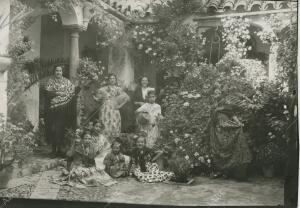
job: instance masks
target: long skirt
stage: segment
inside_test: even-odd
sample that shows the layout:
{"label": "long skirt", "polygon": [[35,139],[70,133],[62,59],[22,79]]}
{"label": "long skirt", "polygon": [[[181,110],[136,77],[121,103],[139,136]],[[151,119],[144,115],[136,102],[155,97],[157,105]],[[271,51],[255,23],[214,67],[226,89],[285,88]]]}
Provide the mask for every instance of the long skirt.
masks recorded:
{"label": "long skirt", "polygon": [[146,166],[146,172],[141,172],[141,169],[139,168],[135,168],[133,172],[134,176],[138,179],[136,180],[147,183],[151,183],[169,181],[173,176],[174,178],[174,173],[170,172],[162,171],[160,171],[157,164],[155,163],[147,163]]}
{"label": "long skirt", "polygon": [[112,100],[108,100],[104,102],[101,108],[99,117],[101,121],[104,126],[104,131],[105,135],[109,138],[119,136],[121,132],[121,118],[119,110],[115,108],[115,106]]}
{"label": "long skirt", "polygon": [[249,147],[247,143],[247,139],[246,134],[244,134],[241,128],[236,129],[232,128],[221,128],[219,131],[218,128],[211,128],[210,142],[213,155],[213,159],[214,163],[218,170],[223,171],[229,171],[249,163],[251,162],[252,156]]}

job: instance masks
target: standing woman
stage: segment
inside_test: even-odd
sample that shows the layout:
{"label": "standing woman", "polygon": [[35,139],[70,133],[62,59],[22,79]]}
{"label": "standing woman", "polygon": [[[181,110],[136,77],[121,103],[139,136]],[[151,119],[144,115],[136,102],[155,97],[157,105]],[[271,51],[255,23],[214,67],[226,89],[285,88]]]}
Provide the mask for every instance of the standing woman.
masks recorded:
{"label": "standing woman", "polygon": [[113,74],[109,74],[108,79],[108,85],[100,88],[94,97],[95,101],[103,103],[101,105],[99,116],[99,119],[102,123],[104,126],[104,132],[106,136],[110,138],[118,136],[121,132],[121,118],[119,109],[126,103],[129,101],[129,96],[118,86],[117,85],[117,79],[115,75]]}
{"label": "standing woman", "polygon": [[155,89],[148,86],[149,85],[149,81],[148,77],[144,76],[139,80],[139,84],[140,84],[135,91],[133,96],[133,100],[135,108],[135,110],[142,106],[142,105],[146,103],[146,98],[149,90],[150,91],[155,91]]}
{"label": "standing woman", "polygon": [[46,95],[48,102],[47,108],[48,112],[48,120],[46,128],[48,129],[48,135],[52,144],[52,154],[59,155],[63,154],[64,135],[66,129],[71,127],[74,122],[72,114],[73,108],[72,102],[75,94],[75,87],[68,78],[63,77],[63,70],[61,66],[56,66],[55,69],[54,76],[49,79],[46,85],[45,92],[46,90]]}
{"label": "standing woman", "polygon": [[216,168],[220,173],[213,176],[217,178],[221,174],[226,177],[230,174],[234,175],[240,179],[244,180],[247,176],[247,165],[251,162],[252,156],[248,144],[247,139],[248,139],[245,133],[243,133],[243,125],[238,118],[237,114],[240,110],[240,107],[232,102],[235,98],[228,97],[228,101],[231,99],[230,103],[226,101],[220,103],[219,105],[212,113],[210,125],[210,145],[214,164]]}

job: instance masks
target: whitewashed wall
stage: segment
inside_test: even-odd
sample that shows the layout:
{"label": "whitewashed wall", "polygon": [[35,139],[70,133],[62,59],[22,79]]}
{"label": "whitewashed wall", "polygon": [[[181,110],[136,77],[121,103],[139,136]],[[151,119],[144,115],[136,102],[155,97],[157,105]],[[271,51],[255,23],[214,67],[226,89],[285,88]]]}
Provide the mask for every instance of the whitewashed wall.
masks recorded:
{"label": "whitewashed wall", "polygon": [[[1,28],[0,31],[0,71],[2,71],[6,69],[9,65],[10,64],[10,60],[7,55],[7,48],[9,41],[9,27],[8,22],[9,24],[9,18],[6,19],[8,20],[4,23],[5,27]],[[4,115],[6,119],[7,113],[7,90],[6,92],[7,86],[7,71],[5,72],[0,72],[0,113]],[[2,17],[5,17],[9,15],[10,11],[10,0],[1,0],[0,3],[0,13]]]}
{"label": "whitewashed wall", "polygon": [[[39,85],[38,83],[34,85],[30,88],[30,89],[23,93],[21,99],[24,103],[26,107],[26,114],[27,118],[34,126],[36,128],[38,127],[39,117]],[[29,37],[29,39],[33,41],[32,49],[33,50],[26,53],[26,57],[33,60],[35,58],[39,57],[40,55],[41,25],[41,17],[39,17],[28,29],[25,34]]]}

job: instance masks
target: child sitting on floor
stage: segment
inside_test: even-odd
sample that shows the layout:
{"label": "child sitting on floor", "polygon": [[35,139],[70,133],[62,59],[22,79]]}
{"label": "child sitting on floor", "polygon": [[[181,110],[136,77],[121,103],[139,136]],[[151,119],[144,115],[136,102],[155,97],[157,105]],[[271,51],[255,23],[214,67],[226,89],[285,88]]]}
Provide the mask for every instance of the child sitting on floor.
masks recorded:
{"label": "child sitting on floor", "polygon": [[138,180],[142,182],[152,183],[155,182],[161,182],[170,180],[174,175],[172,172],[160,171],[157,164],[153,162],[155,162],[155,156],[152,151],[152,150],[146,147],[146,140],[145,136],[141,136],[137,139],[136,143],[136,147],[132,152],[130,164],[129,166],[130,170],[137,179]]}
{"label": "child sitting on floor", "polygon": [[115,140],[111,145],[112,151],[105,156],[104,160],[105,170],[110,176],[114,178],[123,177],[128,175],[127,168],[125,160],[125,156],[120,152],[120,146],[121,146],[120,142],[119,142]]}

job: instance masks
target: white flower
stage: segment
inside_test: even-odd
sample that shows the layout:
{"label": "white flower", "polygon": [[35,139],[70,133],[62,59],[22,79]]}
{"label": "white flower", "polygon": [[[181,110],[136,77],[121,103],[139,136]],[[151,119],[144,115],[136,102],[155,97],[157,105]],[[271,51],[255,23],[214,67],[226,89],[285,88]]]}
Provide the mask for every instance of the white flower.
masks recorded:
{"label": "white flower", "polygon": [[284,109],[287,109],[287,107],[288,106],[284,105]]}
{"label": "white flower", "polygon": [[181,94],[179,95],[185,95],[189,93],[187,91],[183,91],[179,93]]}
{"label": "white flower", "polygon": [[185,133],[184,136],[186,138],[188,138],[190,135],[191,134]]}
{"label": "white flower", "polygon": [[210,165],[211,162],[210,158],[209,160],[208,158],[207,163],[209,163]]}
{"label": "white flower", "polygon": [[187,97],[189,98],[193,98],[193,95],[192,94],[188,94]]}
{"label": "white flower", "polygon": [[196,152],[194,154],[195,157],[199,156],[199,154],[200,153]]}
{"label": "white flower", "polygon": [[194,98],[198,98],[201,97],[201,96],[198,92],[195,96],[194,94]]}
{"label": "white flower", "polygon": [[189,102],[185,102],[183,105],[184,107],[188,107],[190,105]]}
{"label": "white flower", "polygon": [[179,148],[179,149],[183,149],[181,145]]}
{"label": "white flower", "polygon": [[204,157],[201,156],[197,159],[200,160],[201,163],[205,163]]}
{"label": "white flower", "polygon": [[[179,138],[175,138],[174,141],[176,144],[181,140]],[[182,147],[181,146],[181,148],[182,148]]]}
{"label": "white flower", "polygon": [[189,156],[187,154],[185,157],[186,160],[189,160]]}
{"label": "white flower", "polygon": [[170,133],[173,134],[173,131],[171,129]]}
{"label": "white flower", "polygon": [[141,45],[140,43],[138,46],[138,49],[142,49],[143,47],[142,43]]}

